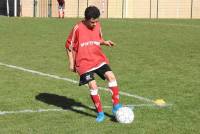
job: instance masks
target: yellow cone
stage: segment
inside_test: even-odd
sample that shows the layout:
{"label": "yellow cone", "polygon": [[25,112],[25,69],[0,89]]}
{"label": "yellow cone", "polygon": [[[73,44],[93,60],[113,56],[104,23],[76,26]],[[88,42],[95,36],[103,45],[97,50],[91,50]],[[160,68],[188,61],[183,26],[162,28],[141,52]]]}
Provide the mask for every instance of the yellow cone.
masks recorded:
{"label": "yellow cone", "polygon": [[166,102],[162,99],[157,99],[153,102],[157,105],[160,106],[165,106],[166,104]]}

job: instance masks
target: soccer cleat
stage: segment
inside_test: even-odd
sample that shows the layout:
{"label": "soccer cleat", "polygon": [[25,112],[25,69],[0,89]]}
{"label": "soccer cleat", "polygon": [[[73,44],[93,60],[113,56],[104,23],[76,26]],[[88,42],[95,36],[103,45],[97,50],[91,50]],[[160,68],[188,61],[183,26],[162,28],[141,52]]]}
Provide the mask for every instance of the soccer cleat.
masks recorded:
{"label": "soccer cleat", "polygon": [[115,105],[114,104],[112,111],[113,115],[115,115],[118,109],[122,107],[123,106],[119,103]]}
{"label": "soccer cleat", "polygon": [[104,112],[99,112],[97,115],[96,121],[98,122],[102,122],[105,118]]}

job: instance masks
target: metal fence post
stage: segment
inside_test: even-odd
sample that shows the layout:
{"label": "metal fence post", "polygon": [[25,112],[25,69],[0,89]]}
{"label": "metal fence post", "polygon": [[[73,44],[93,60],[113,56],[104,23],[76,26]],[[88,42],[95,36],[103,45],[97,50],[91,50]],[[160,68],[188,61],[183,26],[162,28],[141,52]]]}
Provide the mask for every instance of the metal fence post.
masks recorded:
{"label": "metal fence post", "polygon": [[149,10],[150,14],[149,18],[151,19],[151,4],[152,4],[151,0],[150,1],[150,12]]}
{"label": "metal fence post", "polygon": [[158,20],[159,14],[159,0],[157,0],[157,15],[156,16]]}
{"label": "metal fence post", "polygon": [[9,0],[6,1],[7,9],[7,15],[9,18],[10,14],[10,9]]}
{"label": "metal fence post", "polygon": [[80,2],[79,4],[80,1],[78,0],[78,4],[77,11],[77,18],[79,18],[79,12],[80,8],[79,10],[80,6]]}
{"label": "metal fence post", "polygon": [[124,0],[122,0],[122,20],[124,17]]}
{"label": "metal fence post", "polygon": [[109,11],[108,9],[110,8],[108,8],[109,4],[109,0],[107,0],[107,17],[108,19]]}
{"label": "metal fence post", "polygon": [[87,1],[87,8],[89,3],[88,0]]}
{"label": "metal fence post", "polygon": [[14,17],[17,17],[17,2],[18,4],[17,0],[14,0]]}
{"label": "metal fence post", "polygon": [[48,17],[52,17],[52,0],[48,0]]}
{"label": "metal fence post", "polygon": [[190,17],[192,20],[193,16],[193,0],[191,0],[191,15]]}
{"label": "metal fence post", "polygon": [[36,17],[36,0],[33,1],[33,7],[34,5],[33,10],[33,17]]}

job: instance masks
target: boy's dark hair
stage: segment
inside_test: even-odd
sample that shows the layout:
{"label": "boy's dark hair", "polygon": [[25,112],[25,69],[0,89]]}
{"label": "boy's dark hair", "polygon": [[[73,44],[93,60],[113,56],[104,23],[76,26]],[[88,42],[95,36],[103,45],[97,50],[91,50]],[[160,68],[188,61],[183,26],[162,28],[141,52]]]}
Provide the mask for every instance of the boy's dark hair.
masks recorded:
{"label": "boy's dark hair", "polygon": [[86,8],[85,11],[85,18],[86,20],[90,20],[91,18],[95,19],[99,18],[100,14],[100,12],[98,8],[94,6],[90,6]]}

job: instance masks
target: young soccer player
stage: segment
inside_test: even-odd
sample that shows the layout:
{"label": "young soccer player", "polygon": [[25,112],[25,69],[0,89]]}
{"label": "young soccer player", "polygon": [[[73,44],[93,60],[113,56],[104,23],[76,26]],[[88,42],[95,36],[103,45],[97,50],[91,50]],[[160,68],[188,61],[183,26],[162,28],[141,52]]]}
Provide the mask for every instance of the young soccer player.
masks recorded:
{"label": "young soccer player", "polygon": [[58,4],[58,17],[60,18],[64,18],[64,12],[65,4],[65,0],[57,0]]}
{"label": "young soccer player", "polygon": [[112,46],[114,46],[114,44],[111,40],[106,41],[103,39],[101,31],[101,27],[99,21],[100,12],[98,8],[94,6],[90,6],[86,8],[85,12],[85,16],[84,20],[83,20],[74,26],[71,32],[68,37],[65,45],[69,61],[69,67],[71,71],[76,72],[80,75],[80,81],[79,85],[82,86],[80,85],[88,84],[88,86],[90,90],[90,95],[98,113],[97,116],[96,120],[97,122],[101,122],[104,120],[105,116],[103,111],[101,102],[100,97],[98,93],[98,87],[95,78],[95,73],[99,76],[104,80],[106,79],[108,82],[108,86],[112,94],[112,99],[113,107],[112,111],[114,115],[118,109],[122,107],[122,106],[119,102],[119,89],[117,83],[116,78],[114,74],[109,66],[109,64],[108,60],[103,52],[102,53],[101,45]]}

